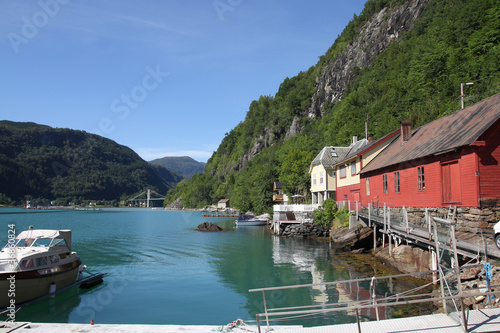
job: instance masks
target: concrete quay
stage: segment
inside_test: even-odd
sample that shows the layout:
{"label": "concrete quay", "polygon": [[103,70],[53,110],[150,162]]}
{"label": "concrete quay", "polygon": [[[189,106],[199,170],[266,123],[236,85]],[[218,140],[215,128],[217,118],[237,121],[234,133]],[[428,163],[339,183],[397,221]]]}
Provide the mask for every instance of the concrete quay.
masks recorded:
{"label": "concrete quay", "polygon": [[[306,333],[392,333],[401,332],[422,333],[426,332],[439,333],[461,333],[465,331],[456,312],[449,315],[439,314],[365,322],[361,322],[359,329],[357,323],[313,327],[291,326],[271,326],[269,332],[265,324],[261,326],[261,332]],[[258,332],[257,326],[251,325],[242,325],[235,327],[222,326],[182,325],[139,325],[117,324],[98,324],[94,325],[86,324],[31,323],[3,323],[3,328],[0,324],[0,333],[8,332],[21,333],[51,333],[55,332],[72,333],[187,333],[235,332],[233,333]],[[468,311],[468,332],[500,332],[500,308]]]}

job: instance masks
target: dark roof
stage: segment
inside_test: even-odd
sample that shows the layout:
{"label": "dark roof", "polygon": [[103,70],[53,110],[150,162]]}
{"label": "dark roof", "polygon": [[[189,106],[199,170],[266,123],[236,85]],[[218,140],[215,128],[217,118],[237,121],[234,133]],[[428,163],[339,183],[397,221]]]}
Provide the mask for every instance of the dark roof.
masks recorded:
{"label": "dark roof", "polygon": [[284,184],[278,181],[275,181],[273,184],[274,189],[277,190],[281,190],[283,188]]}
{"label": "dark roof", "polygon": [[336,165],[340,164],[349,159],[355,156],[357,156],[357,154],[365,149],[368,143],[367,139],[362,139],[352,144],[348,153],[343,159],[336,162]]}
{"label": "dark roof", "polygon": [[455,112],[447,116],[443,117],[414,130],[409,140],[402,144],[400,135],[375,158],[362,169],[360,173],[364,173],[408,161],[453,150],[463,146],[471,145],[475,141],[500,118],[500,93],[464,109]]}
{"label": "dark roof", "polygon": [[311,163],[311,167],[315,165],[321,164],[327,169],[331,168],[339,162],[344,159],[351,149],[351,147],[339,147],[325,146],[320,152]]}

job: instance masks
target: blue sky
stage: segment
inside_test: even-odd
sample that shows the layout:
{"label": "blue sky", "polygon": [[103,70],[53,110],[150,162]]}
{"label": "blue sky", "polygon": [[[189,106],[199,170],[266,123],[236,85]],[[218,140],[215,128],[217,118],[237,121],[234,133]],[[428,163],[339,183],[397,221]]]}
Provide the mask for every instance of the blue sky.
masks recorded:
{"label": "blue sky", "polygon": [[100,1],[96,0],[0,0],[0,120],[34,122],[55,127],[76,129],[99,134],[131,148],[146,160],[167,156],[190,156],[199,161],[206,161],[218,147],[224,135],[244,119],[250,103],[263,95],[275,95],[281,82],[316,64],[319,56],[325,53],[355,14],[360,14],[366,0],[323,1],[315,0],[145,0]]}

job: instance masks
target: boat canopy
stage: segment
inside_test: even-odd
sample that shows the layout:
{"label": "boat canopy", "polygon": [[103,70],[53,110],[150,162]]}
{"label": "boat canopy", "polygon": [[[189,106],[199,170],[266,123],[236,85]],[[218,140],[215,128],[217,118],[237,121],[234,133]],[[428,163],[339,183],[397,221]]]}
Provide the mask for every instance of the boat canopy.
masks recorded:
{"label": "boat canopy", "polygon": [[31,229],[21,232],[15,239],[25,240],[26,244],[31,245],[35,239],[62,239],[65,241],[68,248],[71,252],[71,230],[42,230],[44,229],[36,230]]}

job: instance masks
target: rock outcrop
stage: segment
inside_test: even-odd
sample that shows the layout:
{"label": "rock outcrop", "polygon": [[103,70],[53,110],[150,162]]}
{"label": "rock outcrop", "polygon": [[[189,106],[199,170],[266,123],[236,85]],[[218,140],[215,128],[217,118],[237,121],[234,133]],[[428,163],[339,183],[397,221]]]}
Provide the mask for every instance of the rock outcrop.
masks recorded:
{"label": "rock outcrop", "polygon": [[199,224],[197,228],[198,231],[207,231],[214,232],[223,231],[223,229],[217,225],[209,222],[204,222],[200,224]]}
{"label": "rock outcrop", "polygon": [[[412,273],[431,270],[431,253],[420,248],[405,245],[401,245],[396,247],[392,246],[391,254],[389,254],[389,247],[387,246],[375,253],[375,257],[382,262],[387,265],[394,268],[403,273]],[[423,278],[431,279],[433,276],[422,277]]]}
{"label": "rock outcrop", "polygon": [[356,72],[363,68],[370,66],[374,59],[405,32],[412,29],[415,22],[425,9],[429,0],[410,0],[403,4],[392,8],[385,8],[375,15],[360,29],[359,37],[347,45],[344,51],[338,53],[335,60],[323,67],[321,73],[316,79],[316,91],[313,96],[311,106],[294,119],[287,134],[287,138],[301,130],[298,126],[300,117],[316,118],[322,116],[325,102],[335,103],[341,99],[348,85],[356,76]]}
{"label": "rock outcrop", "polygon": [[348,251],[357,250],[357,253],[364,250],[368,250],[373,248],[373,229],[369,228],[365,228],[359,225],[357,227],[349,229],[335,229],[331,231],[331,239],[332,243],[338,251],[339,250]]}

